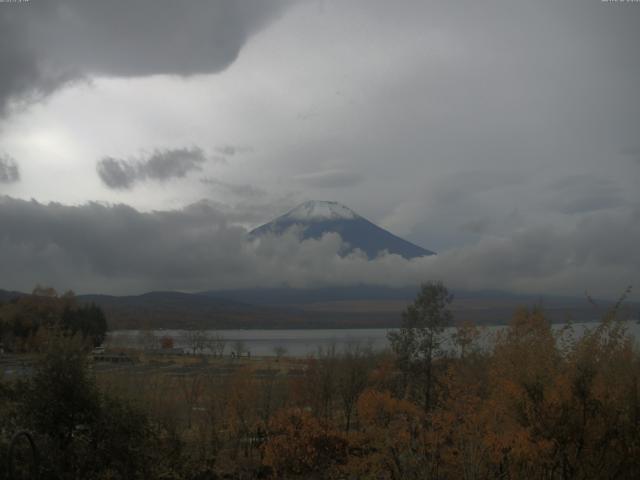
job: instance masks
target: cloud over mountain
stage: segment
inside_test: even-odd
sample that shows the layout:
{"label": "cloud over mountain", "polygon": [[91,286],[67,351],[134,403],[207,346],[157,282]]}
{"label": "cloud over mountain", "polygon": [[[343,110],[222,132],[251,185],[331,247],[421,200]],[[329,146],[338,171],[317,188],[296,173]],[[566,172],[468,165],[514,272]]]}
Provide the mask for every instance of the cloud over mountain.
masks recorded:
{"label": "cloud over mountain", "polygon": [[195,203],[180,210],[143,213],[125,205],[106,205],[93,202],[77,207],[20,200],[0,196],[0,261],[4,272],[12,272],[11,279],[4,275],[0,287],[29,290],[37,283],[50,284],[60,289],[72,288],[80,292],[133,293],[156,289],[194,290],[286,285],[300,287],[355,285],[365,283],[376,285],[407,286],[431,279],[442,279],[453,288],[478,289],[492,288],[533,293],[547,292],[579,295],[586,289],[595,294],[615,296],[628,284],[638,284],[640,256],[634,242],[640,235],[640,211],[636,208],[623,213],[595,212],[563,230],[553,227],[533,226],[506,237],[485,236],[475,244],[441,252],[436,256],[405,259],[397,255],[384,255],[371,260],[362,252],[357,251],[345,256],[339,234],[328,234],[316,239],[301,240],[300,232],[293,228],[281,235],[266,235],[255,241],[248,239],[246,230],[236,225],[237,217],[206,202]]}
{"label": "cloud over mountain", "polygon": [[362,217],[346,206],[334,201],[315,201],[304,202],[280,217],[251,231],[249,236],[258,237],[270,234],[280,234],[292,228],[300,229],[302,239],[317,238],[322,238],[328,233],[334,233],[339,234],[346,247],[342,254],[347,254],[357,250],[365,254],[372,259],[384,252],[399,255],[408,259],[434,254],[434,253],[397,236]]}

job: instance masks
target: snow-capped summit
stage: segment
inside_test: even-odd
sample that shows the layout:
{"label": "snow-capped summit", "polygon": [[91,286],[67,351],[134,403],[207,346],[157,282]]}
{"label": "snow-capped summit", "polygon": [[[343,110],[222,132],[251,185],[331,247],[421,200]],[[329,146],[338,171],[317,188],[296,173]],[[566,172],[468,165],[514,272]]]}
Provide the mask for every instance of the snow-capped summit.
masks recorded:
{"label": "snow-capped summit", "polygon": [[292,227],[302,227],[302,239],[319,238],[328,233],[338,233],[347,245],[346,253],[358,249],[366,253],[369,258],[373,258],[385,251],[392,254],[400,255],[405,258],[412,258],[434,254],[434,253],[394,235],[357,214],[349,208],[337,202],[329,201],[307,201],[274,220],[251,231],[249,235],[253,238],[258,238],[263,235],[270,234],[280,235]]}
{"label": "snow-capped summit", "polygon": [[342,219],[354,219],[359,216],[349,208],[335,201],[321,201],[313,200],[305,202],[291,210],[281,217],[301,221],[316,221]]}

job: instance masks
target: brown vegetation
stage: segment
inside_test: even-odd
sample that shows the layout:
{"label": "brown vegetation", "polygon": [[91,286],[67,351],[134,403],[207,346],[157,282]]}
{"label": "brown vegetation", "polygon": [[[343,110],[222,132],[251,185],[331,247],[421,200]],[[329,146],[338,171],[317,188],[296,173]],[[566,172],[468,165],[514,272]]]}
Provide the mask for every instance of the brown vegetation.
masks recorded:
{"label": "brown vegetation", "polygon": [[[460,324],[454,337],[459,353],[454,356],[438,353],[441,321],[447,320],[447,293],[436,289],[417,299],[404,317],[407,331],[394,352],[376,354],[357,345],[339,354],[330,350],[308,359],[281,357],[254,359],[191,357],[179,363],[146,363],[93,371],[84,387],[75,387],[73,409],[89,430],[111,418],[111,434],[137,437],[137,454],[126,466],[117,450],[111,458],[86,449],[104,466],[97,474],[82,462],[85,478],[126,478],[201,479],[222,478],[449,479],[558,479],[637,478],[640,471],[640,355],[614,308],[581,337],[572,334],[570,325],[555,334],[541,309],[518,309],[509,326],[498,334],[491,350],[478,348],[478,330],[471,324]],[[61,425],[52,416],[31,417],[24,408],[14,415],[11,405],[21,405],[19,398],[6,393],[3,399],[4,429],[30,418],[30,425],[60,451],[66,466],[82,460],[72,448],[87,448],[75,441],[76,417]],[[123,412],[137,412],[139,429],[118,427]],[[34,406],[50,400],[39,398],[32,388],[28,397]],[[99,441],[115,450],[117,445],[102,435]],[[77,402],[93,405],[90,409],[77,406]]]}

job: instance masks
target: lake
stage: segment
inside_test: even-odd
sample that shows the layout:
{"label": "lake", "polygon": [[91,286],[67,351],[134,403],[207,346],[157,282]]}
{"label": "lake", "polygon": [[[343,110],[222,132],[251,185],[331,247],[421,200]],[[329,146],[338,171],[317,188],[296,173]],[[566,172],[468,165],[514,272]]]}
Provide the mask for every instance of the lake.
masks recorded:
{"label": "lake", "polygon": [[[341,353],[354,346],[367,347],[379,351],[389,348],[387,333],[394,329],[278,329],[268,330],[253,329],[249,330],[210,330],[206,332],[211,336],[219,335],[224,339],[225,347],[224,354],[229,355],[241,341],[242,350],[256,356],[274,356],[276,348],[284,348],[285,355],[301,357],[318,354],[319,350],[326,351],[332,348]],[[159,348],[159,340],[164,336],[172,337],[175,348],[181,348],[190,351],[191,343],[189,332],[184,330],[158,330],[152,331],[118,330],[107,333],[107,346],[119,347],[142,348],[146,345],[151,348]],[[500,326],[481,327],[480,344],[485,347],[490,346],[496,333],[506,327]],[[574,336],[578,337],[587,329],[593,329],[598,323],[573,323]],[[628,321],[627,326],[628,330],[636,339],[640,339],[640,326],[637,321]],[[445,338],[449,338],[455,329],[445,329]],[[563,328],[564,324],[557,324],[552,327],[558,331]],[[445,348],[451,348],[451,342],[445,342]]]}

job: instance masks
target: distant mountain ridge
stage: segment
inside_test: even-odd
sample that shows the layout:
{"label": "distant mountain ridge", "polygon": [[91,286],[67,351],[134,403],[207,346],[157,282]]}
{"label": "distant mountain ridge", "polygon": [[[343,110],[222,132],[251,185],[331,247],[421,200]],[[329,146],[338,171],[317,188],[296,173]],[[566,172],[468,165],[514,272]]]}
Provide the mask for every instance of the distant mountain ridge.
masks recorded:
{"label": "distant mountain ridge", "polygon": [[[418,287],[395,288],[391,287],[359,285],[350,287],[331,287],[306,289],[286,288],[253,288],[189,293],[170,291],[156,291],[138,295],[117,296],[107,295],[77,295],[79,303],[95,303],[105,311],[110,330],[151,328],[180,329],[202,328],[206,329],[273,328],[388,328],[399,326],[402,311],[415,297]],[[469,320],[481,325],[506,324],[519,306],[542,306],[546,317],[553,322],[596,320],[615,303],[611,300],[598,301],[599,309],[595,310],[584,298],[516,294],[496,291],[456,291],[452,308],[455,321]],[[0,303],[30,294],[0,289]],[[640,303],[626,302],[623,309],[627,316],[637,319]]]}
{"label": "distant mountain ridge", "polygon": [[357,249],[363,251],[369,259],[373,259],[384,251],[402,256],[407,259],[432,255],[436,253],[401,238],[367,220],[349,208],[337,202],[329,201],[307,201],[274,220],[251,231],[248,235],[254,239],[269,234],[281,235],[289,229],[297,226],[302,228],[302,239],[317,239],[328,233],[337,233],[348,246],[345,254]]}
{"label": "distant mountain ridge", "polygon": [[287,305],[301,305],[320,302],[326,302],[362,300],[413,300],[420,289],[416,287],[403,287],[397,288],[381,286],[357,285],[355,286],[308,288],[275,287],[271,288],[251,288],[227,290],[215,290],[200,292],[201,295],[213,298],[244,302],[254,305],[276,306]]}

